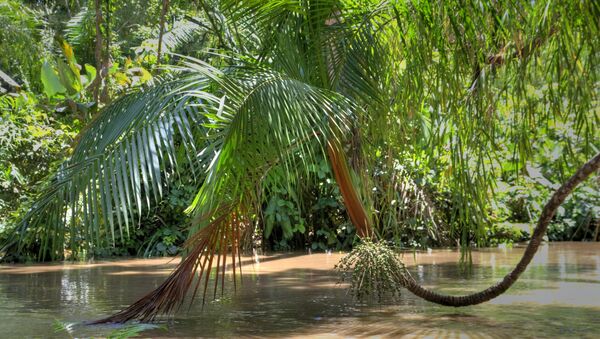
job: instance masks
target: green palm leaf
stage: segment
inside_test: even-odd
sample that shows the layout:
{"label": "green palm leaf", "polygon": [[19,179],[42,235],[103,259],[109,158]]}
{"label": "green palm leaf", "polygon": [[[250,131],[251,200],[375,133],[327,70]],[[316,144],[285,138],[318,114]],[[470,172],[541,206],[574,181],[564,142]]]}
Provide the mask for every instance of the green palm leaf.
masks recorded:
{"label": "green palm leaf", "polygon": [[[177,96],[171,92],[180,85],[182,81],[166,81],[153,87],[127,95],[107,107],[82,135],[70,159],[64,163],[45,188],[41,196],[24,218],[19,230],[19,246],[40,244],[39,259],[62,258],[65,242],[76,257],[82,255],[81,251],[115,245],[117,238],[124,241],[129,233],[134,216],[139,216],[154,203],[160,201],[164,187],[175,180],[175,160],[177,150],[182,149],[187,156],[188,164],[181,164],[180,170],[186,166],[199,167],[195,148],[201,146],[191,137],[192,129],[203,129],[201,112],[207,105],[196,98],[185,96]],[[196,86],[201,86],[202,82],[196,82]]]}

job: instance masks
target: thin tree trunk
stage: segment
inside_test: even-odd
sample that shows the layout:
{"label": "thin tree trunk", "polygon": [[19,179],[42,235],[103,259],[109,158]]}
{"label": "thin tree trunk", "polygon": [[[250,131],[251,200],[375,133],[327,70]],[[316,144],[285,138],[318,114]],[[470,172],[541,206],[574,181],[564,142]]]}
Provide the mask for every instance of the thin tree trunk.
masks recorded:
{"label": "thin tree trunk", "polygon": [[94,79],[93,94],[94,101],[98,104],[99,102],[99,98],[100,88],[102,84],[102,64],[103,66],[102,57],[102,34],[101,30],[102,18],[102,12],[100,0],[94,0],[95,12],[95,22],[96,36],[95,53],[95,57],[97,72],[96,78]]}
{"label": "thin tree trunk", "polygon": [[65,0],[65,8],[67,12],[68,17],[70,20],[71,16],[71,12],[70,7],[69,0]]}
{"label": "thin tree trunk", "polygon": [[227,46],[224,39],[223,34],[223,33],[220,27],[214,19],[213,14],[211,10],[205,0],[200,0],[200,4],[201,4],[206,15],[216,35],[219,42],[220,48],[226,48]]}
{"label": "thin tree trunk", "polygon": [[159,65],[161,62],[161,56],[162,46],[164,31],[165,19],[168,12],[169,6],[169,0],[163,0],[162,5],[162,9],[160,19],[160,27],[158,43],[157,58],[157,64]]}
{"label": "thin tree trunk", "polygon": [[540,244],[549,224],[558,208],[576,187],[579,184],[592,174],[600,169],[600,152],[585,164],[555,192],[544,208],[528,245],[521,259],[514,269],[509,273],[498,283],[482,291],[468,295],[462,296],[444,295],[425,288],[420,285],[409,275],[407,275],[406,288],[416,295],[428,301],[443,305],[457,307],[475,305],[488,301],[502,294],[516,282],[518,278],[525,270],[533,258]]}
{"label": "thin tree trunk", "polygon": [[106,50],[103,61],[103,69],[105,81],[105,84],[102,90],[101,99],[105,103],[109,101],[109,96],[108,92],[109,86],[108,82],[109,80],[108,74],[110,66],[110,59],[111,55],[110,50],[110,0],[106,0],[105,5],[106,3],[106,19],[105,23],[106,33]]}

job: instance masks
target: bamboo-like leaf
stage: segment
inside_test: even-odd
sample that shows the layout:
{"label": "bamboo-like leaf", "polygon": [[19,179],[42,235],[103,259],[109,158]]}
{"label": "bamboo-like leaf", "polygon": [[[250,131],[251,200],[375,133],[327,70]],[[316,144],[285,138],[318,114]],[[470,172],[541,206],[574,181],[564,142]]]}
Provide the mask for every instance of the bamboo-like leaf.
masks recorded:
{"label": "bamboo-like leaf", "polygon": [[[113,174],[116,179],[113,183],[114,187],[118,188],[118,196],[120,203],[119,207],[125,223],[125,230],[128,238],[129,236],[129,218],[128,211],[127,202],[125,194],[125,184],[122,175],[123,166],[125,165],[125,162],[121,160],[122,153],[118,149],[115,153],[118,155],[114,159],[113,169]],[[121,162],[122,166],[118,166],[119,162]],[[124,239],[122,234],[121,236],[123,240]]]}
{"label": "bamboo-like leaf", "polygon": [[112,200],[111,205],[115,207],[111,212],[111,214],[114,210],[114,214],[116,214],[119,233],[121,241],[124,239],[123,234],[123,227],[122,212],[121,208],[122,204],[120,200],[119,193],[119,186],[117,185],[115,169],[112,163],[111,159],[107,159],[104,163],[106,170],[107,179],[109,188],[107,188],[112,194]]}
{"label": "bamboo-like leaf", "polygon": [[131,182],[135,198],[134,201],[136,202],[138,217],[139,215],[141,218],[142,210],[141,183],[139,169],[137,154],[135,143],[135,139],[132,138],[127,141],[127,160],[129,165]]}
{"label": "bamboo-like leaf", "polygon": [[112,204],[111,199],[112,199],[110,186],[108,177],[110,176],[110,171],[106,166],[106,162],[103,162],[101,168],[102,172],[100,172],[101,182],[101,192],[100,197],[102,201],[103,205],[103,219],[108,221],[109,226],[110,224],[110,230],[112,245],[115,246],[115,238],[113,212]]}
{"label": "bamboo-like leaf", "polygon": [[[142,138],[142,132],[137,135],[137,140],[132,143],[135,154],[139,154],[139,166],[135,169],[141,171],[141,176],[144,190],[146,199],[147,207],[149,210],[150,206],[150,198],[149,194],[150,190],[149,177],[150,175],[147,170],[148,169],[147,164],[147,154],[145,150],[145,146],[144,142]],[[139,153],[137,152],[139,148]]]}
{"label": "bamboo-like leaf", "polygon": [[[120,178],[119,184],[124,187],[125,190],[124,195],[126,199],[127,206],[127,210],[129,214],[129,218],[133,218],[135,215],[131,197],[133,192],[130,187],[130,183],[129,176],[130,173],[127,169],[128,165],[131,166],[131,162],[129,162],[128,155],[127,146],[122,143],[119,146],[119,152],[118,150],[119,157],[118,161],[121,165],[117,171],[119,172]],[[128,237],[129,235],[129,226],[128,224],[127,229]]]}

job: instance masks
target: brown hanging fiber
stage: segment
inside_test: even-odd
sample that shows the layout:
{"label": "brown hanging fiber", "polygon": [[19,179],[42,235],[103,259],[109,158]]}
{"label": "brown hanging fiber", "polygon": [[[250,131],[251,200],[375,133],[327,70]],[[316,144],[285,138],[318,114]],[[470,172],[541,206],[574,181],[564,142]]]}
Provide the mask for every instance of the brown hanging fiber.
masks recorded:
{"label": "brown hanging fiber", "polygon": [[[124,323],[131,320],[137,319],[144,322],[153,321],[157,316],[171,314],[178,310],[183,303],[193,282],[196,278],[190,305],[196,296],[203,278],[203,304],[204,304],[213,263],[216,265],[215,286],[215,298],[219,280],[221,280],[221,294],[224,290],[227,251],[231,248],[232,267],[234,282],[234,288],[237,288],[235,270],[238,265],[241,273],[241,264],[239,248],[242,227],[246,224],[246,220],[233,211],[229,209],[210,221],[208,225],[200,230],[189,239],[184,246],[189,251],[168,278],[157,288],[120,312],[105,318],[91,322],[90,324],[115,323]],[[217,254],[217,261],[213,260]]]}

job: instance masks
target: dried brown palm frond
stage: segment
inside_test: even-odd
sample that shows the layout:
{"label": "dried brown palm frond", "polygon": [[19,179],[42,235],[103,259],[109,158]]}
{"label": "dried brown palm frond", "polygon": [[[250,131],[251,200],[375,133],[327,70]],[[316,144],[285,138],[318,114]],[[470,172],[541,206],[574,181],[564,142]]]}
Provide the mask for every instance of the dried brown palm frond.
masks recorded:
{"label": "dried brown palm frond", "polygon": [[229,208],[222,208],[217,215],[209,217],[208,224],[189,239],[184,246],[188,251],[186,255],[163,284],[125,309],[111,316],[92,322],[92,324],[111,323],[123,323],[135,319],[143,321],[153,321],[158,315],[171,314],[180,308],[195,280],[190,306],[202,286],[203,304],[205,300],[212,269],[217,269],[214,278],[214,294],[215,298],[220,280],[221,283],[221,293],[223,293],[227,263],[227,256],[231,255],[231,269],[233,274],[234,288],[237,288],[236,277],[236,267],[241,275],[240,241],[243,229],[247,226],[247,219],[235,209]]}

